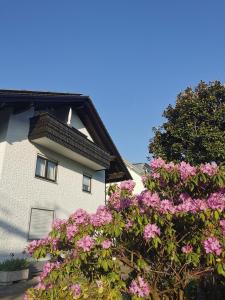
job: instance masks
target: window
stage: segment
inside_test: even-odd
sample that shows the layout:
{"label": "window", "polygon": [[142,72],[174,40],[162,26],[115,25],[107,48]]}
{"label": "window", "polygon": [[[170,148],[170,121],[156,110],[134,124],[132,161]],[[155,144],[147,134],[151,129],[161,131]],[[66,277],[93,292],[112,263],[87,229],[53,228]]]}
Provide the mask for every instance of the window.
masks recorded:
{"label": "window", "polygon": [[83,175],[83,191],[88,192],[90,193],[91,191],[91,177],[87,175]]}
{"label": "window", "polygon": [[38,156],[37,159],[35,175],[36,177],[45,179],[51,181],[56,182],[57,170],[57,163],[53,161],[47,159],[40,156]]}
{"label": "window", "polygon": [[30,222],[28,240],[38,239],[42,239],[46,237],[49,233],[51,231],[52,225],[54,218],[54,211],[45,209],[31,208]]}

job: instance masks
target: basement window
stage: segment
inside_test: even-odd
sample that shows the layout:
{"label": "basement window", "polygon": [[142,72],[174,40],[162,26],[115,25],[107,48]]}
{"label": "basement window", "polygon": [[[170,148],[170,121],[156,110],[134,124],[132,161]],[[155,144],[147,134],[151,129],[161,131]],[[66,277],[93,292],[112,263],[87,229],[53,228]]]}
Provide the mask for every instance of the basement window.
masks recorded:
{"label": "basement window", "polygon": [[34,208],[31,209],[30,221],[28,239],[31,240],[38,239],[42,239],[48,236],[48,235],[51,230],[53,221],[54,221],[54,212],[53,210]]}
{"label": "basement window", "polygon": [[83,191],[91,193],[91,176],[85,175],[83,175]]}
{"label": "basement window", "polygon": [[49,181],[56,182],[57,174],[57,162],[55,162],[46,158],[39,156],[37,158],[35,174],[35,177],[45,179]]}

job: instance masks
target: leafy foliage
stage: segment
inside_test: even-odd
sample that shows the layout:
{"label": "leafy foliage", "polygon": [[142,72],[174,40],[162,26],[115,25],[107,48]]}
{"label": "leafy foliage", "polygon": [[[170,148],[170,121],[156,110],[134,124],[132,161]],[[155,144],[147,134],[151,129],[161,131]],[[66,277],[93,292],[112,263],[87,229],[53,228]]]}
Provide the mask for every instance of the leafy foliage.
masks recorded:
{"label": "leafy foliage", "polygon": [[20,270],[27,269],[29,265],[29,262],[25,259],[13,259],[13,258],[4,261],[0,263],[0,271],[16,271]]}
{"label": "leafy foliage", "polygon": [[90,214],[83,210],[79,210],[72,214],[68,220],[58,220],[53,224],[53,228],[47,239],[30,243],[27,250],[36,258],[40,258],[50,254],[52,259],[45,266],[38,285],[34,288],[28,290],[25,299],[31,300],[58,299],[101,299],[116,300],[130,297],[134,300],[147,299],[157,300],[162,299],[184,299],[187,287],[198,279],[213,273],[225,278],[225,199],[224,195],[225,181],[225,169],[214,164],[207,164],[195,167],[183,162],[179,164],[167,163],[160,158],[151,162],[152,173],[143,179],[146,189],[139,195],[134,195],[132,191],[134,187],[134,182],[124,182],[119,186],[112,186],[109,192],[110,196],[107,205],[99,207],[95,214]]}
{"label": "leafy foliage", "polygon": [[168,120],[159,128],[154,128],[155,137],[150,142],[149,147],[149,151],[155,157],[161,157],[169,161],[185,161],[193,164],[197,164],[214,161],[217,163],[221,163],[225,161],[225,86],[218,81],[207,84],[201,81],[195,89],[188,88],[177,96],[175,108],[169,105],[162,115]]}

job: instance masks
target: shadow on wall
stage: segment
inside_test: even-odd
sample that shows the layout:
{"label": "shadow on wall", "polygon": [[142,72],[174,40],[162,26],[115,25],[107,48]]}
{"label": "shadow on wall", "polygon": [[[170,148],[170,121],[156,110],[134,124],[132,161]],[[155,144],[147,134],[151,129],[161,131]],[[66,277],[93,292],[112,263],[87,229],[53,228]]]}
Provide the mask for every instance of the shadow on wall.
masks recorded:
{"label": "shadow on wall", "polygon": [[58,153],[55,153],[42,146],[35,144],[34,143],[35,146],[40,152],[41,153],[47,157],[55,159],[57,161],[59,161],[59,165],[62,167],[71,171],[74,171],[78,173],[82,176],[85,170],[88,173],[92,173],[89,175],[93,175],[94,179],[102,183],[105,183],[105,179],[103,175],[102,177],[101,171],[103,170],[98,171],[94,171],[90,169],[87,167],[85,167],[78,162],[72,160]]}

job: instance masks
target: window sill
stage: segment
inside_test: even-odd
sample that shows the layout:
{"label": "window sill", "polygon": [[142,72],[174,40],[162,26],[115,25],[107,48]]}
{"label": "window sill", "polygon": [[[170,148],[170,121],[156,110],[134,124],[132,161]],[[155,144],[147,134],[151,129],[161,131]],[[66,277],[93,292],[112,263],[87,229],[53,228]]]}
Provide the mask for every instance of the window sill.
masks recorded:
{"label": "window sill", "polygon": [[33,177],[36,179],[42,180],[46,182],[49,182],[54,184],[58,184],[57,181],[51,180],[43,177],[37,176]]}
{"label": "window sill", "polygon": [[93,194],[92,193],[91,191],[81,190],[84,192],[89,194]]}

